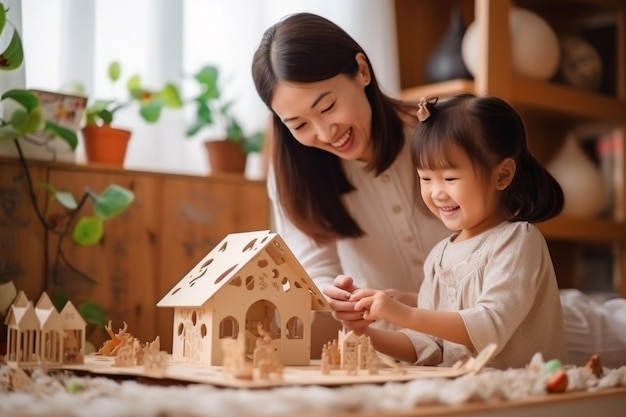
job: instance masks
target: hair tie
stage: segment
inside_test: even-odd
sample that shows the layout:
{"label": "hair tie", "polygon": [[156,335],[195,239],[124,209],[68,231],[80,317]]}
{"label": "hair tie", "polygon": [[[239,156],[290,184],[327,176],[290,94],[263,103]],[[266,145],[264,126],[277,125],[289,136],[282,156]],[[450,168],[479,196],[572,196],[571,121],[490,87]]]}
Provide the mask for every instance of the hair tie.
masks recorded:
{"label": "hair tie", "polygon": [[432,97],[428,98],[420,97],[418,104],[417,117],[420,122],[423,122],[429,118],[431,114],[431,107],[435,105],[438,101],[438,97]]}

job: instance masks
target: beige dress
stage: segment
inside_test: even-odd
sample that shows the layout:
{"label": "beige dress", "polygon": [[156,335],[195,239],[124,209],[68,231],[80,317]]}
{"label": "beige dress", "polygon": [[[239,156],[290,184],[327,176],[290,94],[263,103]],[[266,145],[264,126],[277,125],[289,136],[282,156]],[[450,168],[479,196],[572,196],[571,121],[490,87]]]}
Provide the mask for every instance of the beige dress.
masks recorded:
{"label": "beige dress", "polygon": [[465,346],[432,337],[410,330],[403,330],[412,340],[418,356],[418,364],[451,366],[459,360],[475,354],[493,341],[498,345],[498,350],[488,366],[502,369],[525,367],[536,352],[540,352],[545,360],[556,358],[567,362],[562,310],[556,278],[547,245],[544,238],[535,226],[526,222],[504,222],[490,230],[470,239],[460,242],[454,242],[455,235],[438,243],[425,261],[424,280],[419,292],[418,307],[446,311],[459,311],[464,321],[476,351],[472,351]]}

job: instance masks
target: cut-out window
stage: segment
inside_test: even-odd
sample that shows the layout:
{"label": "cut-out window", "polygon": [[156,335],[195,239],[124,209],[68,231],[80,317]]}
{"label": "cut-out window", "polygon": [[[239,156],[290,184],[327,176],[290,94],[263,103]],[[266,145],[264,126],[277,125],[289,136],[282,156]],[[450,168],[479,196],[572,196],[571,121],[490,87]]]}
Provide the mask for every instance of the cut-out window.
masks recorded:
{"label": "cut-out window", "polygon": [[197,275],[193,276],[192,277],[189,282],[189,285],[192,286],[195,284],[195,281],[202,277],[206,272],[208,270],[205,268],[206,269],[201,269],[199,270]]}
{"label": "cut-out window", "polygon": [[208,330],[207,332],[207,327],[205,323],[203,323],[200,328],[200,334],[202,338],[205,338],[207,336]]}
{"label": "cut-out window", "polygon": [[242,252],[245,252],[250,250],[253,249],[256,243],[256,239],[257,238],[253,239],[247,244],[243,247]]}
{"label": "cut-out window", "polygon": [[197,314],[195,310],[192,312],[191,319],[192,324],[194,327],[197,323]]}
{"label": "cut-out window", "polygon": [[219,329],[219,339],[232,338],[237,338],[239,331],[239,325],[236,319],[232,316],[227,316],[220,322]]}
{"label": "cut-out window", "polygon": [[281,283],[284,292],[288,292],[291,288],[291,284],[288,278],[287,277],[283,277],[283,279]]}
{"label": "cut-out window", "polygon": [[291,317],[287,322],[287,339],[304,339],[304,328],[303,323],[301,319],[297,317]]}
{"label": "cut-out window", "polygon": [[184,325],[182,322],[178,324],[177,329],[177,334],[178,336],[182,336],[184,332]]}
{"label": "cut-out window", "polygon": [[228,242],[224,242],[222,246],[220,247],[218,251],[223,252],[227,250]]}
{"label": "cut-out window", "polygon": [[266,259],[262,258],[257,261],[257,266],[261,268],[263,268],[267,267],[269,263]]}
{"label": "cut-out window", "polygon": [[237,275],[239,276],[234,277],[229,283],[229,285],[231,285],[239,287],[242,285],[242,281],[241,276]]}
{"label": "cut-out window", "polygon": [[233,271],[238,265],[237,263],[229,268],[221,274],[218,277],[215,281],[215,284],[217,284],[221,281]]}
{"label": "cut-out window", "polygon": [[246,277],[246,288],[249,290],[253,290],[255,281],[254,276],[250,275],[251,276]]}
{"label": "cut-out window", "polygon": [[297,281],[295,281],[294,284],[296,288],[302,288],[301,284]]}

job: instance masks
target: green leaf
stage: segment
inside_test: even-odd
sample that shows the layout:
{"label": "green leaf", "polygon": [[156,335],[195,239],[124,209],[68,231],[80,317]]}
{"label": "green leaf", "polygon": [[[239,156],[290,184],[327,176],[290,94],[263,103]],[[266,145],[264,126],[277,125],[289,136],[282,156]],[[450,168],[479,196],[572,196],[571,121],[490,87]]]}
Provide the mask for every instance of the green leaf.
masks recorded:
{"label": "green leaf", "polygon": [[180,93],[177,87],[171,83],[167,83],[160,92],[160,96],[166,106],[172,108],[179,108],[183,106],[183,101],[181,98]]}
{"label": "green leaf", "polygon": [[140,75],[136,74],[131,77],[127,82],[127,89],[131,92],[134,90],[140,90],[141,88],[141,79]]}
{"label": "green leaf", "polygon": [[70,146],[72,150],[75,150],[78,144],[78,138],[76,133],[72,130],[56,123],[51,121],[45,121],[44,126],[44,131],[62,139]]}
{"label": "green leaf", "polygon": [[14,100],[27,110],[27,113],[38,107],[40,103],[38,97],[33,93],[27,90],[19,89],[13,89],[9,90],[2,94],[1,100],[10,99]]}
{"label": "green leaf", "polygon": [[96,216],[86,216],[79,219],[73,231],[73,239],[76,244],[83,246],[87,246],[95,244],[100,241],[103,235],[103,219]]}
{"label": "green leaf", "polygon": [[208,87],[216,87],[219,73],[218,67],[211,65],[206,65],[199,70],[193,77],[200,83]]}
{"label": "green leaf", "polygon": [[52,193],[57,201],[64,207],[71,210],[75,210],[78,206],[76,201],[72,193],[67,191],[56,191],[52,186]]}
{"label": "green leaf", "polygon": [[19,67],[23,62],[24,57],[22,44],[21,39],[17,31],[18,30],[14,30],[11,40],[9,44],[5,50],[0,54],[0,69],[7,70],[13,70]]}
{"label": "green leaf", "polygon": [[43,121],[43,117],[39,108],[38,107],[29,112],[26,112],[22,109],[15,109],[11,115],[9,122],[16,130],[20,135],[20,136],[38,130],[41,125]]}
{"label": "green leaf", "polygon": [[118,61],[114,61],[109,64],[107,71],[109,79],[113,82],[117,81],[120,77],[121,75],[121,65]]}
{"label": "green leaf", "polygon": [[255,152],[262,152],[265,140],[265,136],[263,132],[259,131],[260,132],[256,132],[245,141],[244,146],[244,150],[246,153]]}
{"label": "green leaf", "polygon": [[98,196],[94,197],[94,211],[96,215],[102,219],[110,219],[124,212],[134,199],[134,193],[128,189],[115,184],[111,184]]}
{"label": "green leaf", "polygon": [[159,120],[163,104],[160,100],[150,100],[141,104],[139,112],[143,119],[150,123],[153,123]]}
{"label": "green leaf", "polygon": [[104,327],[106,319],[106,312],[104,308],[100,304],[90,301],[85,301],[78,306],[78,311],[82,317],[88,324],[92,324],[98,327]]}
{"label": "green leaf", "polygon": [[113,117],[113,113],[110,111],[105,109],[99,112],[98,115],[104,124],[108,124],[112,123]]}
{"label": "green leaf", "polygon": [[12,126],[8,124],[6,125],[0,126],[0,140],[2,140],[15,139],[20,137],[20,133]]}
{"label": "green leaf", "polygon": [[6,9],[5,11],[4,6],[1,2],[0,4],[0,33],[4,30],[6,23]]}

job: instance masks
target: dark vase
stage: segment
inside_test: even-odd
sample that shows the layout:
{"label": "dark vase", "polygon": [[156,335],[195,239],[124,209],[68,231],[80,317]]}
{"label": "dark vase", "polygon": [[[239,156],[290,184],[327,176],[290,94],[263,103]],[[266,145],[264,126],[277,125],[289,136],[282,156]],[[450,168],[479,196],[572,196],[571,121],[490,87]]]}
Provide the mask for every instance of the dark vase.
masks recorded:
{"label": "dark vase", "polygon": [[470,79],[472,78],[463,61],[461,49],[465,29],[462,12],[458,5],[453,5],[451,13],[449,25],[444,35],[438,43],[432,53],[428,58],[426,64],[426,80],[430,83],[444,81],[457,78]]}

